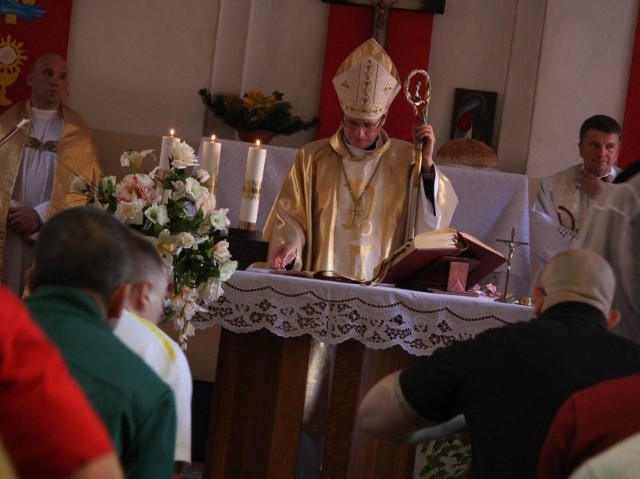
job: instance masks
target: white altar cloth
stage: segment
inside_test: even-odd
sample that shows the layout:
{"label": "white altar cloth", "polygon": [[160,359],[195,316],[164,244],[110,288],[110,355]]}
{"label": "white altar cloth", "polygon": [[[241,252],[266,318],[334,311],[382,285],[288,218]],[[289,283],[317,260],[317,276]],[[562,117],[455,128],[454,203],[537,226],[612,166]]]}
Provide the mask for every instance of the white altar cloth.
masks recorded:
{"label": "white altar cloth", "polygon": [[[440,165],[442,170],[451,180],[460,202],[453,217],[451,226],[474,236],[506,255],[508,251],[506,245],[496,239],[510,239],[511,229],[515,228],[517,241],[529,242],[529,218],[528,181],[525,175],[502,172],[497,170],[460,166]],[[229,208],[229,217],[232,227],[237,227],[248,151],[250,143],[231,140],[219,140],[222,144],[217,195],[217,207]],[[261,231],[282,183],[294,160],[298,150],[293,148],[263,145],[267,152],[258,212],[257,229]],[[516,247],[512,260],[508,291],[515,291],[521,296],[528,296],[530,288],[530,254],[528,245]],[[497,286],[502,290],[504,286],[505,274],[500,275]],[[505,264],[497,271],[502,273],[507,269]],[[201,143],[210,138],[203,136]]]}
{"label": "white altar cloth", "polygon": [[411,291],[387,286],[367,286],[278,275],[250,270],[235,272],[231,279],[223,286],[225,293],[218,302],[208,306],[208,313],[193,318],[196,329],[217,324],[239,334],[265,329],[280,337],[295,337],[308,334],[320,341],[336,344],[353,338],[372,349],[382,349],[399,346],[414,356],[430,355],[436,348],[447,345],[454,341],[470,338],[484,330],[533,317],[533,308],[497,302],[487,298]]}

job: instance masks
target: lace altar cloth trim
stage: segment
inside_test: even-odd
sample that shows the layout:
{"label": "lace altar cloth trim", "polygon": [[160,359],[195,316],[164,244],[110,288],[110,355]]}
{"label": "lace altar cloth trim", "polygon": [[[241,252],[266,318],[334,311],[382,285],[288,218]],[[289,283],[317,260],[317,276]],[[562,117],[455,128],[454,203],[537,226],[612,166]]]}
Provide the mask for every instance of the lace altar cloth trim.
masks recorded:
{"label": "lace altar cloth trim", "polygon": [[219,301],[208,307],[208,313],[193,317],[195,328],[204,328],[217,324],[236,333],[252,332],[263,328],[281,337],[295,337],[308,334],[320,341],[335,344],[354,339],[373,349],[383,349],[398,345],[412,355],[429,355],[438,347],[445,346],[456,340],[467,339],[484,330],[531,318],[533,314],[533,308],[494,302],[490,299],[410,291],[383,286],[364,286],[293,277],[285,277],[249,271],[237,271],[224,286],[224,294]]}

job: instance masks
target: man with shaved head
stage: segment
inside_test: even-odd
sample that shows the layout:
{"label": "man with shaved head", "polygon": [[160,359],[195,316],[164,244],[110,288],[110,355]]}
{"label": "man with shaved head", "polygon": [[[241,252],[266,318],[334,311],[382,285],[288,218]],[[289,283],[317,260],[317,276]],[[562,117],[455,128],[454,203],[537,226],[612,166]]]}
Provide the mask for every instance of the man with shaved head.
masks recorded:
{"label": "man with shaved head", "polygon": [[536,318],[486,331],[471,339],[442,348],[413,366],[385,377],[369,391],[359,407],[358,424],[369,432],[397,442],[418,442],[423,436],[424,429],[444,423],[462,415],[471,438],[472,452],[471,478],[533,478],[543,440],[557,409],[573,392],[606,380],[640,372],[640,346],[608,331],[620,320],[619,312],[610,310],[615,288],[615,278],[610,266],[601,256],[589,251],[576,249],[559,253],[547,264],[534,291]]}
{"label": "man with shaved head", "polygon": [[34,60],[26,80],[31,89],[30,99],[16,104],[0,117],[0,139],[10,132],[23,120],[29,120],[11,139],[0,148],[0,163],[2,167],[0,178],[0,282],[21,294],[26,280],[26,272],[33,260],[35,235],[46,220],[64,208],[86,202],[86,198],[70,192],[71,180],[78,175],[95,184],[99,176],[98,155],[85,123],[78,114],[63,103],[68,91],[68,74],[66,61],[56,53],[45,53]]}

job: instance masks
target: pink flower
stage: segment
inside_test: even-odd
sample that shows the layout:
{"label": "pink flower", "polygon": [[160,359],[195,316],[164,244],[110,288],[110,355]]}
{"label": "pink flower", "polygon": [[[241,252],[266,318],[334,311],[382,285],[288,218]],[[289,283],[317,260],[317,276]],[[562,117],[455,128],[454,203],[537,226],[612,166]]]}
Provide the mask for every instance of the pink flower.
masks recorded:
{"label": "pink flower", "polygon": [[131,202],[136,200],[140,200],[145,204],[149,204],[159,200],[156,190],[154,181],[150,176],[142,174],[129,174],[123,178],[121,182],[116,185],[116,197],[118,201]]}

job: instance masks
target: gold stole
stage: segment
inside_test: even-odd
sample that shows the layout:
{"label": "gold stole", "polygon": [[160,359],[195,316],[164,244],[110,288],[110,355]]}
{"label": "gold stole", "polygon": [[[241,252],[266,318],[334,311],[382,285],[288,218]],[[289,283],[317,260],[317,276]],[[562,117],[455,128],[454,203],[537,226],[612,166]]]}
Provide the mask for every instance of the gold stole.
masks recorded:
{"label": "gold stole", "polygon": [[[70,186],[74,176],[81,176],[96,185],[100,174],[97,152],[85,123],[72,109],[63,105],[64,130],[58,145],[57,158],[54,173],[50,206],[46,216],[47,219],[68,206],[86,204],[86,198],[81,195],[71,193]],[[26,125],[8,142],[0,148],[0,168],[2,172],[0,176],[0,278],[4,264],[4,249],[6,234],[6,219],[14,187],[21,165],[23,150],[28,140],[29,126]],[[20,102],[0,116],[0,138],[12,130],[21,120],[31,118],[30,102]]]}

